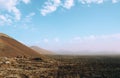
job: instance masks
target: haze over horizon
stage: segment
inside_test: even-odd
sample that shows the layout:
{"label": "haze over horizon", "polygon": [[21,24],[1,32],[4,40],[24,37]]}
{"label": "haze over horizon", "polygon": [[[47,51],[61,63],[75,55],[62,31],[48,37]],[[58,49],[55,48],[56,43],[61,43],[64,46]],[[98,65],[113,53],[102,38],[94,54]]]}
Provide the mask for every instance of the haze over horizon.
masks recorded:
{"label": "haze over horizon", "polygon": [[120,47],[119,49],[120,43],[120,9],[119,11],[120,5],[120,1],[118,0],[37,0],[39,1],[31,0],[0,0],[0,32],[4,33],[27,45],[30,46],[34,45],[48,50],[55,51],[63,51],[74,52],[89,51],[88,54],[90,53],[105,52],[113,52],[113,54],[118,53],[120,53]]}

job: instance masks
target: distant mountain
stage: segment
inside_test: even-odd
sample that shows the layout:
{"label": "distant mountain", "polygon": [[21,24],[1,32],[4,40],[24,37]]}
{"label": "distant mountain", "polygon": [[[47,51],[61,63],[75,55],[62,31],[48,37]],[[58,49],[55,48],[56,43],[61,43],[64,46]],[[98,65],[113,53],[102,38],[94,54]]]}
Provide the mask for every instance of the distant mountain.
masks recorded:
{"label": "distant mountain", "polygon": [[53,52],[43,49],[37,46],[31,46],[30,48],[40,53],[41,54],[46,55],[50,55],[55,54]]}
{"label": "distant mountain", "polygon": [[8,35],[1,33],[0,34],[0,57],[9,57],[22,56],[26,56],[39,57],[44,58],[44,56],[43,56],[39,53],[30,48],[19,42],[11,37],[8,36]]}
{"label": "distant mountain", "polygon": [[63,50],[60,50],[56,52],[60,55],[120,55],[120,52],[114,51],[91,51],[87,50],[79,51],[69,51],[65,50],[67,51]]}

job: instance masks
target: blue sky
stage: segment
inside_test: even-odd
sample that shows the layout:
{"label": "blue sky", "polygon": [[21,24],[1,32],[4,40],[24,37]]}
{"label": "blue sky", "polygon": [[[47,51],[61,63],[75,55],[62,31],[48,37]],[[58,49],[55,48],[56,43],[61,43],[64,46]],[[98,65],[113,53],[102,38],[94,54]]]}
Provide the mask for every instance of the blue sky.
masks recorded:
{"label": "blue sky", "polygon": [[36,45],[49,50],[58,51],[68,51],[72,52],[89,51],[93,51],[97,52],[108,51],[112,52],[113,51],[119,52],[120,50],[119,48],[120,44],[120,9],[119,11],[120,5],[120,1],[118,0],[36,0],[0,0],[0,32],[5,33],[9,35],[23,43],[29,46],[34,45]]}

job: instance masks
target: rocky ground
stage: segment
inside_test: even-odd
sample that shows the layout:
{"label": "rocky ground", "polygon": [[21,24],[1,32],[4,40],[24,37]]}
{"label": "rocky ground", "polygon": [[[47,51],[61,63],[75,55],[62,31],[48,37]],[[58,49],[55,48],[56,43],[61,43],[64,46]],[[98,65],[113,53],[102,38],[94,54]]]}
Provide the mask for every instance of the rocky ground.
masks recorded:
{"label": "rocky ground", "polygon": [[48,61],[43,61],[42,59],[38,58],[31,58],[21,57],[9,58],[5,57],[1,57],[0,60],[0,78],[57,78],[54,76],[56,76],[55,74],[57,73],[57,69],[58,69],[55,64],[54,62],[54,65],[52,61],[46,62]]}
{"label": "rocky ground", "polygon": [[120,57],[116,57],[96,56],[89,56],[91,57],[85,56],[60,56],[54,55],[56,56],[48,56],[53,60],[42,60],[41,58],[37,57],[33,58],[29,57],[13,57],[15,58],[0,57],[0,78],[120,78]]}

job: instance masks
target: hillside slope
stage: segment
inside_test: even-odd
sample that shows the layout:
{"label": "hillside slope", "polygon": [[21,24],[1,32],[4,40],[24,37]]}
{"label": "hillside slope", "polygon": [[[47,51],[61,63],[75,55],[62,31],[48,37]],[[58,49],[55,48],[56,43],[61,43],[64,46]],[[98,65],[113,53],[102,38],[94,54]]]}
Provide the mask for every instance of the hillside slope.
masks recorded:
{"label": "hillside slope", "polygon": [[43,56],[39,53],[35,51],[21,43],[12,38],[5,34],[1,33],[0,34],[0,56],[5,57],[9,57],[22,56],[26,56],[39,57],[45,57]]}
{"label": "hillside slope", "polygon": [[53,52],[43,49],[37,46],[31,46],[30,48],[40,53],[41,54],[45,55],[49,55],[54,54]]}

